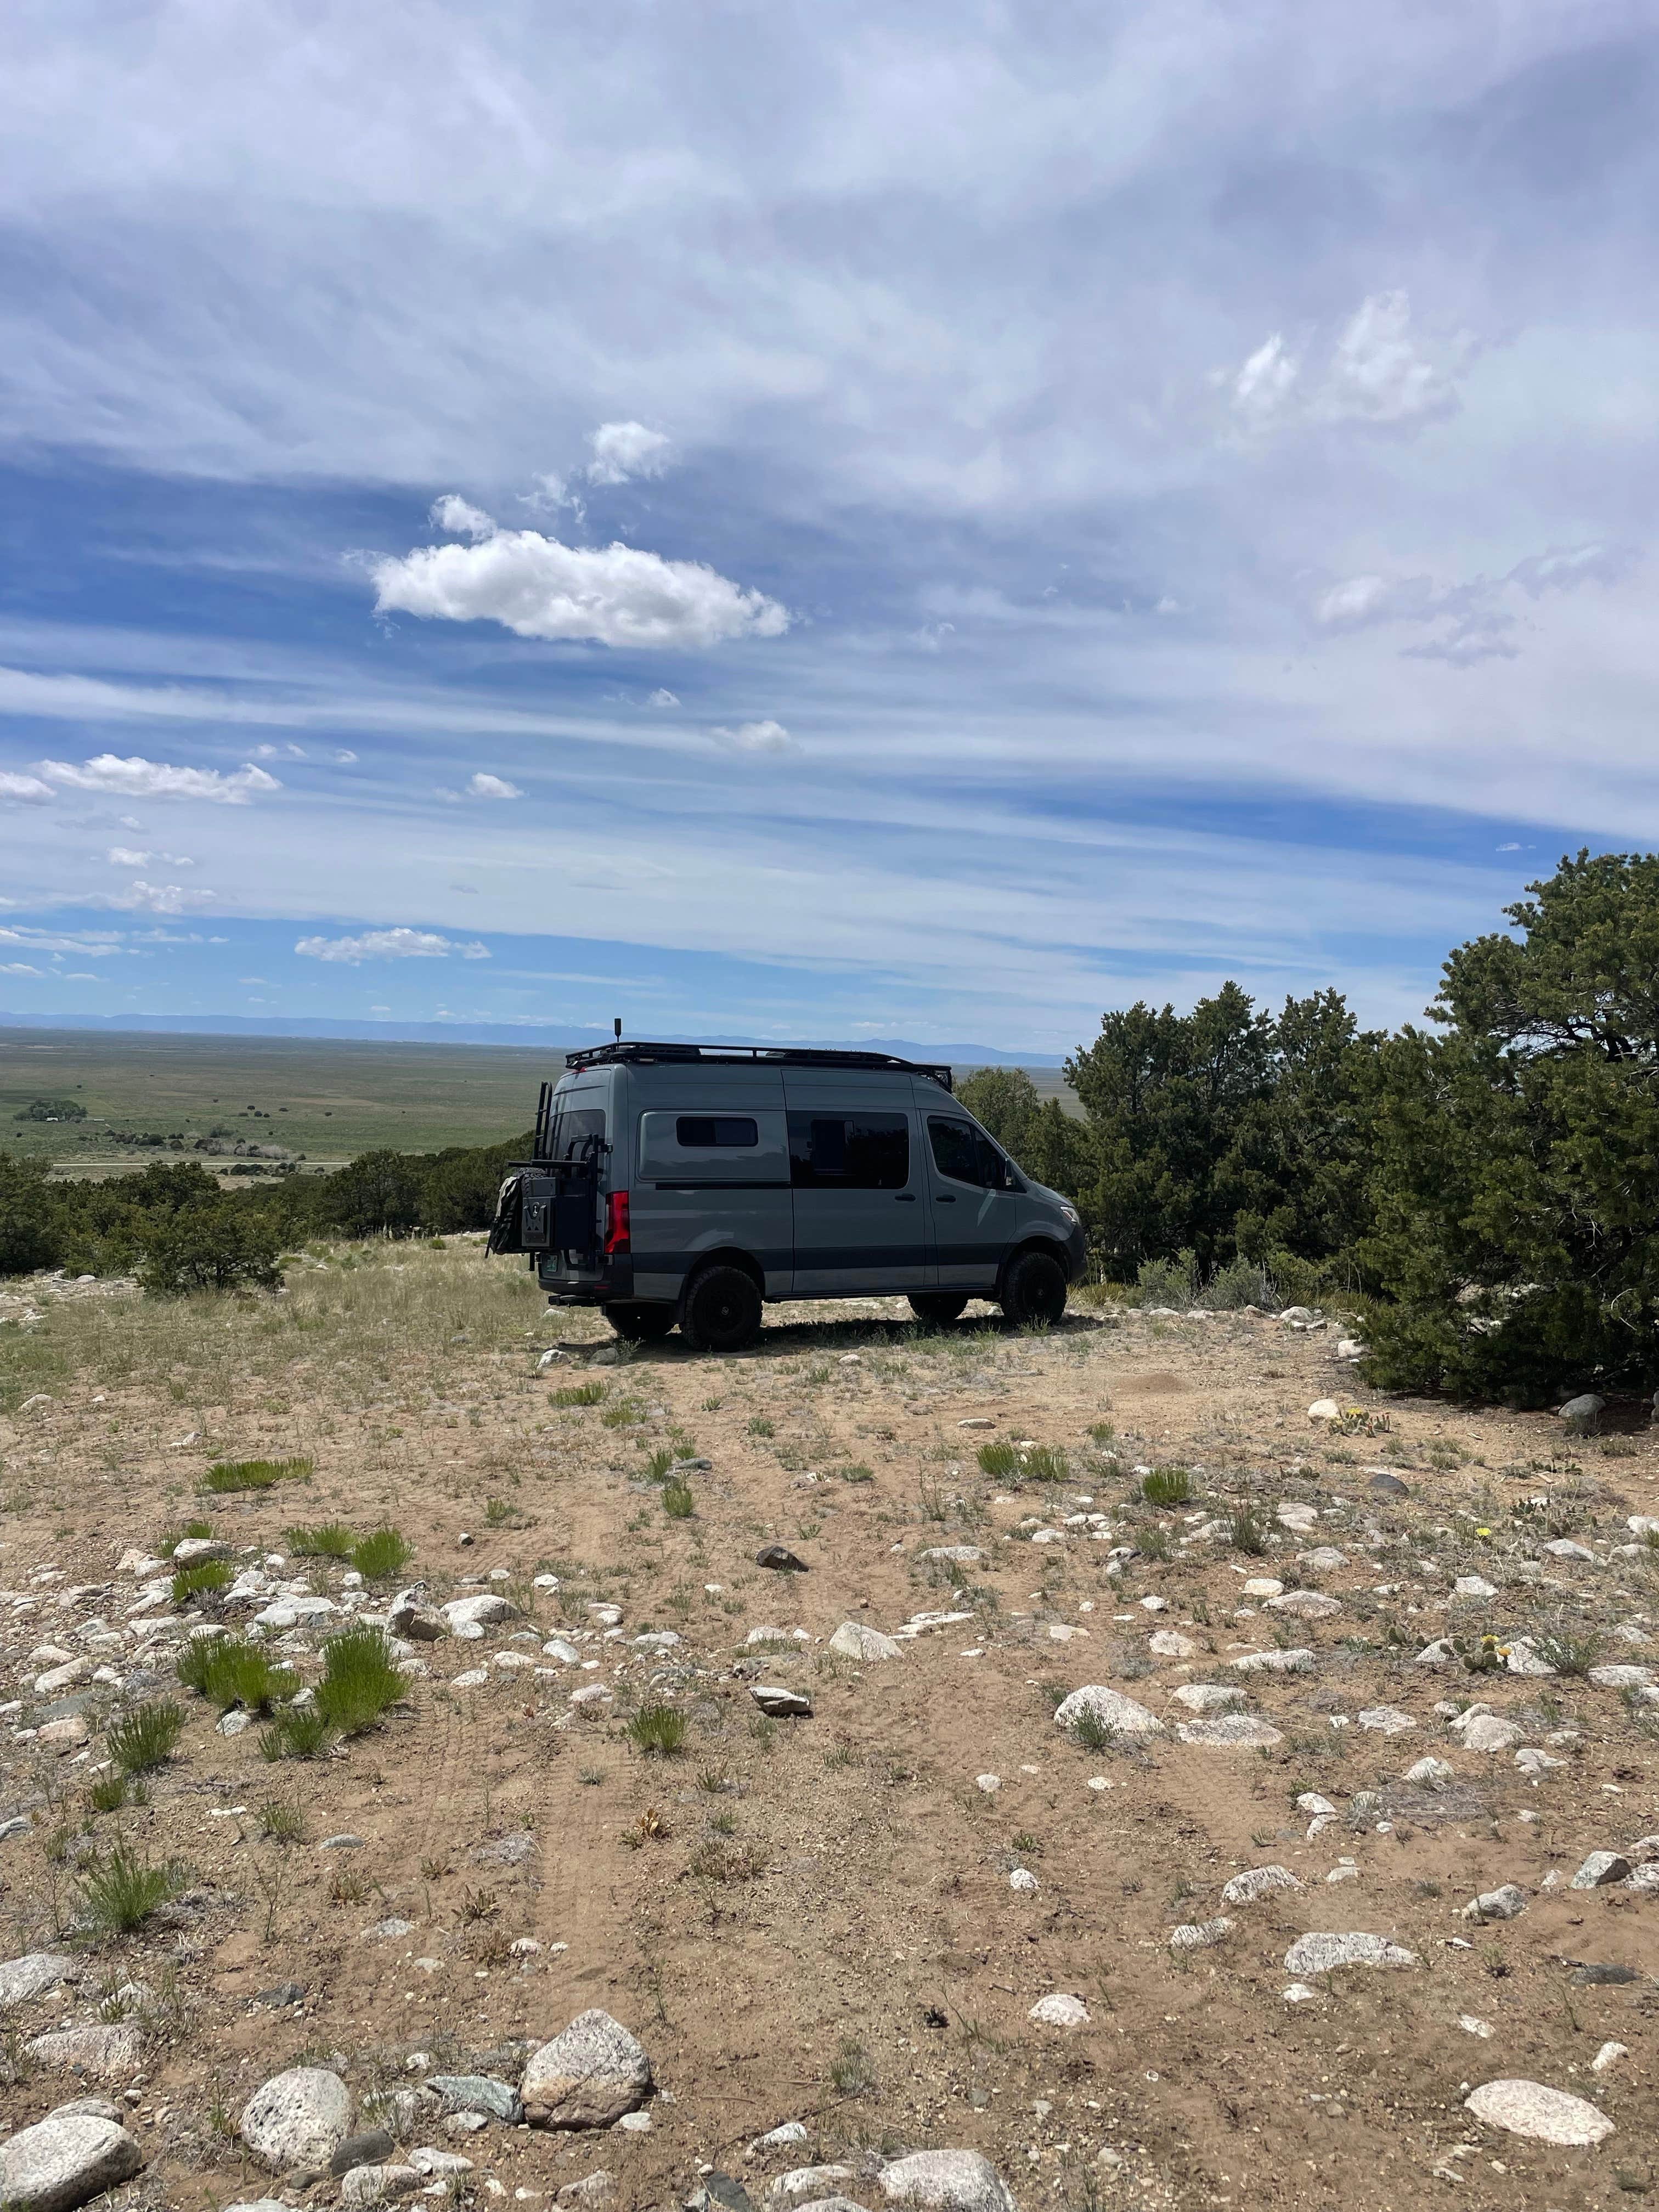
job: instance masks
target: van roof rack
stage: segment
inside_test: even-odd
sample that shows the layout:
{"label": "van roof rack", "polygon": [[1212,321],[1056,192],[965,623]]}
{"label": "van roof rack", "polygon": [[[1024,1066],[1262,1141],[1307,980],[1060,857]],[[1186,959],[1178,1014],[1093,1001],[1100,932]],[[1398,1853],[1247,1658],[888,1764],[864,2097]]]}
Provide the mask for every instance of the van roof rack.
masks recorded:
{"label": "van roof rack", "polygon": [[856,1069],[898,1072],[930,1078],[948,1091],[952,1089],[952,1073],[949,1064],[915,1064],[896,1055],[875,1051],[844,1050],[787,1046],[706,1045],[627,1040],[567,1052],[566,1067],[572,1070],[617,1062],[672,1062],[708,1065],[733,1064]]}

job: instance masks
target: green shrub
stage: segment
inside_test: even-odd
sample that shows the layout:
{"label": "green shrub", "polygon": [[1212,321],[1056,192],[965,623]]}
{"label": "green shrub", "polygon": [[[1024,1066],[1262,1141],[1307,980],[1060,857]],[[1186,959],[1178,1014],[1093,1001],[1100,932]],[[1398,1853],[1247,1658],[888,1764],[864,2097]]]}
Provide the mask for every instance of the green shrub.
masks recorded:
{"label": "green shrub", "polygon": [[635,1747],[648,1755],[672,1756],[682,1751],[688,1730],[684,1714],[667,1704],[658,1703],[642,1705],[628,1723],[627,1734]]}
{"label": "green shrub", "polygon": [[287,1706],[280,1710],[270,1725],[260,1732],[259,1748],[262,1757],[271,1763],[284,1759],[311,1759],[320,1755],[333,1740],[336,1730],[314,1705]]}
{"label": "green shrub", "polygon": [[661,1495],[665,1512],[670,1518],[684,1519],[691,1517],[695,1510],[695,1498],[691,1487],[684,1482],[669,1482],[663,1489]]}
{"label": "green shrub", "polygon": [[1148,1504],[1160,1508],[1173,1508],[1188,1504],[1193,1495],[1192,1476],[1188,1469],[1175,1465],[1154,1468],[1141,1482],[1141,1494]]}
{"label": "green shrub", "polygon": [[196,1637],[176,1663],[179,1680],[224,1711],[237,1707],[258,1714],[295,1696],[301,1686],[298,1676],[290,1668],[274,1663],[263,1646],[239,1638],[212,1639]]}
{"label": "green shrub", "polygon": [[607,1394],[608,1386],[604,1381],[593,1380],[583,1383],[559,1388],[552,1392],[550,1403],[556,1408],[573,1408],[594,1406],[603,1401]]}
{"label": "green shrub", "polygon": [[1536,1656],[1566,1678],[1584,1678],[1599,1660],[1603,1646],[1600,1637],[1594,1634],[1575,1634],[1564,1629],[1534,1638],[1532,1648]]}
{"label": "green shrub", "polygon": [[638,1425],[645,1419],[644,1410],[638,1401],[630,1398],[623,1398],[606,1408],[600,1417],[602,1424],[609,1428],[622,1428]]}
{"label": "green shrub", "polygon": [[1083,1749],[1091,1753],[1100,1753],[1112,1748],[1115,1741],[1115,1732],[1093,1709],[1085,1707],[1079,1711],[1070,1728],[1071,1738]]}
{"label": "green shrub", "polygon": [[1185,1249],[1175,1259],[1151,1259],[1139,1265],[1135,1283],[1140,1304],[1150,1307],[1170,1307],[1185,1310],[1196,1302],[1195,1258],[1191,1249]]}
{"label": "green shrub", "polygon": [[1032,1447],[1020,1456],[1019,1469],[1026,1479],[1043,1482],[1063,1482],[1069,1479],[1069,1464],[1067,1455],[1062,1449],[1040,1444]]}
{"label": "green shrub", "polygon": [[171,1595],[174,1604],[184,1605],[193,1597],[218,1591],[228,1587],[235,1578],[234,1570],[228,1561],[208,1559],[176,1571],[173,1578]]}
{"label": "green shrub", "polygon": [[325,1646],[325,1674],[315,1691],[316,1710],[326,1725],[343,1735],[356,1735],[374,1725],[385,1712],[405,1694],[408,1687],[383,1630],[356,1627],[330,1639]]}
{"label": "green shrub", "polygon": [[1267,1550],[1267,1530],[1258,1516],[1249,1507],[1234,1510],[1228,1517],[1228,1538],[1234,1547],[1251,1556],[1262,1556]]}
{"label": "green shrub", "polygon": [[1263,1264],[1240,1257],[1217,1269],[1202,1288],[1198,1302],[1204,1308],[1217,1310],[1237,1310],[1249,1306],[1277,1310],[1278,1301],[1275,1286]]}
{"label": "green shrub", "polygon": [[106,1744],[111,1758],[124,1774],[135,1775],[161,1768],[171,1758],[184,1729],[185,1717],[182,1708],[170,1700],[156,1700],[137,1708],[112,1723],[106,1732]]}
{"label": "green shrub", "polygon": [[662,1481],[668,1476],[676,1462],[676,1454],[671,1447],[662,1446],[655,1449],[647,1455],[644,1466],[645,1477],[647,1480]]}
{"label": "green shrub", "polygon": [[310,1456],[293,1456],[279,1459],[263,1459],[215,1463],[209,1468],[201,1486],[204,1492],[222,1494],[270,1489],[284,1481],[310,1478],[315,1463]]}
{"label": "green shrub", "polygon": [[356,1541],[350,1553],[352,1565],[369,1583],[385,1581],[396,1577],[413,1555],[413,1548],[397,1528],[384,1524]]}
{"label": "green shrub", "polygon": [[129,1933],[140,1926],[161,1905],[178,1894],[185,1881],[181,1870],[173,1866],[155,1866],[139,1859],[127,1846],[118,1844],[107,1855],[94,1859],[78,1888],[77,1898],[83,1923],[94,1933],[112,1936]]}
{"label": "green shrub", "polygon": [[106,1814],[122,1809],[129,1802],[131,1788],[131,1779],[127,1774],[118,1768],[96,1778],[88,1789],[88,1800],[90,1809],[95,1813]]}
{"label": "green shrub", "polygon": [[1020,1472],[1020,1456],[1012,1445],[1005,1442],[994,1442],[981,1446],[977,1454],[978,1465],[983,1473],[996,1479],[1007,1480]]}
{"label": "green shrub", "polygon": [[351,1557],[356,1538],[349,1527],[340,1523],[325,1523],[313,1526],[296,1525],[284,1531],[284,1540],[291,1554],[301,1557],[325,1557],[344,1561]]}
{"label": "green shrub", "polygon": [[150,1224],[144,1234],[138,1280],[148,1292],[162,1295],[279,1287],[283,1277],[277,1263],[282,1241],[277,1226],[251,1208],[216,1196],[210,1203],[185,1207]]}

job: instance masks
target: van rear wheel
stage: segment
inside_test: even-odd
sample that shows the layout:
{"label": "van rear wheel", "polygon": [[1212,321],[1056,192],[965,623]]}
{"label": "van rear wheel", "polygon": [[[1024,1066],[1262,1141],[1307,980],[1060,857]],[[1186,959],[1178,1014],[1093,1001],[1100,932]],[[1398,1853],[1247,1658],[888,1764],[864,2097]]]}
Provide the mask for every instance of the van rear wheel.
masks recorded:
{"label": "van rear wheel", "polygon": [[629,1342],[644,1343],[660,1341],[673,1329],[676,1317],[673,1307],[667,1305],[617,1302],[603,1307],[605,1316],[619,1336]]}
{"label": "van rear wheel", "polygon": [[1067,1280],[1064,1270],[1052,1255],[1036,1249],[1019,1254],[1010,1265],[1002,1288],[1000,1301],[1006,1318],[1016,1327],[1056,1324],[1063,1316],[1066,1300]]}
{"label": "van rear wheel", "polygon": [[743,1348],[757,1336],[762,1324],[763,1302],[760,1289],[744,1270],[729,1265],[716,1265],[697,1276],[685,1292],[680,1320],[683,1334],[695,1350],[728,1353]]}
{"label": "van rear wheel", "polygon": [[957,1294],[945,1292],[920,1292],[909,1294],[908,1302],[917,1319],[936,1325],[945,1325],[957,1320],[963,1312],[969,1301],[967,1293]]}

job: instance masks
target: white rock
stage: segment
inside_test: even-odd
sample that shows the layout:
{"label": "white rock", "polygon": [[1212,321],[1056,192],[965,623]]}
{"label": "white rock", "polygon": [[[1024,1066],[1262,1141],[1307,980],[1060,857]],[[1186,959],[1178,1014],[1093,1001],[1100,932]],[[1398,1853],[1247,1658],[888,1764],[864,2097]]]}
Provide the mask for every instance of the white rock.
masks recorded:
{"label": "white rock", "polygon": [[143,2058],[143,2038],[137,2027],[129,2022],[115,2024],[88,2023],[71,2026],[31,2039],[25,2047],[28,2055],[44,2065],[66,2069],[74,2069],[94,2079],[110,2081],[128,2078],[139,2070]]}
{"label": "white rock", "polygon": [[1337,1808],[1334,1802],[1320,1793],[1305,1791],[1298,1796],[1296,1801],[1297,1808],[1306,1814],[1316,1816],[1331,1816],[1336,1814]]}
{"label": "white rock", "polygon": [[1588,1679],[1598,1686],[1617,1690],[1645,1687],[1655,1680],[1655,1671],[1647,1666],[1630,1663],[1611,1663],[1590,1668]]}
{"label": "white rock", "polygon": [[1366,1356],[1367,1347],[1362,1340],[1346,1337],[1338,1340],[1335,1355],[1338,1359],[1346,1363],[1356,1362]]}
{"label": "white rock", "polygon": [[1447,1762],[1433,1756],[1425,1756],[1406,1771],[1403,1779],[1408,1784],[1421,1787],[1437,1787],[1454,1779],[1455,1770]]}
{"label": "white rock", "polygon": [[982,1793],[988,1795],[995,1794],[1001,1788],[1001,1778],[994,1773],[987,1772],[978,1775],[975,1778],[976,1785]]}
{"label": "white rock", "polygon": [[1491,2023],[1480,2017],[1468,2014],[1459,2015],[1458,2025],[1466,2033],[1484,2039],[1490,2039],[1494,2031]]}
{"label": "white rock", "polygon": [[1183,1923],[1172,1930],[1169,1939],[1170,1948],[1178,1951],[1211,1948],[1223,1942],[1236,1924],[1230,1917],[1218,1917],[1199,1923]]}
{"label": "white rock", "polygon": [[1313,1530],[1317,1522],[1317,1509],[1312,1504],[1297,1501],[1280,1501],[1276,1508],[1275,1517],[1279,1524],[1294,1534],[1305,1534]]}
{"label": "white rock", "polygon": [[1415,1664],[1436,1667],[1449,1667],[1455,1662],[1457,1656],[1452,1639],[1449,1638],[1437,1639],[1425,1646],[1416,1655]]}
{"label": "white rock", "polygon": [[542,1645],[543,1655],[566,1665],[580,1663],[580,1655],[578,1648],[562,1637],[555,1637]]}
{"label": "white rock", "polygon": [[385,2203],[413,2193],[428,2177],[413,2164],[368,2164],[354,2168],[340,2179],[340,2203],[347,2207],[360,2208]]}
{"label": "white rock", "polygon": [[1176,1724],[1176,1735],[1182,1742],[1199,1747],[1224,1748],[1268,1748],[1284,1741],[1282,1733],[1261,1717],[1236,1712]]}
{"label": "white rock", "polygon": [[[856,2180],[854,2168],[839,2163],[799,2166],[780,2176],[773,2182],[766,2198],[768,2212],[797,2212],[797,2209],[839,2193],[841,2185]],[[798,2136],[788,2140],[806,2141],[806,2130],[801,2128]]]}
{"label": "white rock", "polygon": [[1316,2000],[1321,1993],[1306,1984],[1298,1981],[1291,1983],[1281,1993],[1283,2001],[1291,2003],[1300,2003]]}
{"label": "white rock", "polygon": [[1089,2015],[1083,2000],[1075,1995],[1054,1992],[1043,1996],[1030,2009],[1028,2017],[1034,2021],[1062,2028],[1073,2028],[1089,2024]]}
{"label": "white rock", "polygon": [[351,2100],[346,2086],[337,2075],[320,2068],[290,2069],[268,2080],[256,2092],[242,2112],[239,2131],[247,2148],[272,2171],[281,2172],[298,2167],[326,2166],[335,2150],[350,2130]]}
{"label": "white rock", "polygon": [[1200,1647],[1194,1640],[1181,1632],[1174,1630],[1161,1630],[1153,1633],[1149,1639],[1149,1649],[1157,1656],[1184,1660],[1191,1659],[1198,1655]]}
{"label": "white rock", "polygon": [[0,1964],[0,2008],[9,2008],[45,1993],[64,1981],[79,1978],[81,1962],[71,1957],[47,1953],[34,1953]]}
{"label": "white rock", "polygon": [[1389,1706],[1382,1706],[1360,1711],[1356,1717],[1361,1728],[1389,1736],[1415,1729],[1417,1724],[1413,1717],[1400,1709]]}
{"label": "white rock", "polygon": [[1546,1554],[1559,1559],[1594,1563],[1594,1552],[1587,1547],[1571,1539],[1563,1538],[1547,1542],[1542,1548]]}
{"label": "white rock", "polygon": [[1342,1610],[1341,1601],[1331,1595],[1306,1589],[1288,1590],[1278,1597],[1267,1601],[1267,1608],[1300,1619],[1322,1620],[1333,1617]]}
{"label": "white rock", "polygon": [[1036,1878],[1030,1870],[1023,1868],[1017,1868],[1012,1871],[1009,1876],[1009,1885],[1012,1889],[1023,1893],[1035,1893],[1039,1887]]}
{"label": "white rock", "polygon": [[1613,2123],[1592,2103],[1562,2091],[1524,2079],[1503,2079],[1480,2086],[1465,2099],[1465,2108],[1480,2120],[1529,2139],[1564,2146],[1594,2146],[1614,2133]]}
{"label": "white rock", "polygon": [[1567,1762],[1537,1747],[1524,1747],[1516,1752],[1514,1763],[1522,1773],[1534,1777],[1565,1767]]}
{"label": "white rock", "polygon": [[888,2202],[913,2212],[1015,2212],[1014,2201],[1003,2182],[981,2153],[967,2149],[923,2150],[887,2164],[879,2173],[879,2185]]}
{"label": "white rock", "polygon": [[1233,1670],[1243,1674],[1264,1673],[1284,1674],[1301,1674],[1313,1671],[1316,1664],[1315,1654],[1310,1648],[1297,1648],[1290,1650],[1272,1650],[1248,1653],[1234,1658],[1229,1662]]}
{"label": "white rock", "polygon": [[1418,1965],[1417,1955],[1373,1934],[1360,1932],[1310,1932],[1297,1939],[1285,1955],[1285,1970],[1295,1975],[1316,1975],[1349,1966],[1408,1967]]}
{"label": "white rock", "polygon": [[172,1561],[175,1569],[183,1569],[204,1561],[230,1559],[232,1548],[228,1543],[220,1539],[186,1537],[179,1540],[173,1552]]}
{"label": "white rock", "polygon": [[1506,1921],[1518,1917],[1527,1908],[1526,1893],[1512,1882],[1491,1891],[1478,1894],[1462,1910],[1462,1918],[1471,1921]]}
{"label": "white rock", "polygon": [[1452,1729],[1459,1735],[1465,1748],[1475,1753],[1497,1753],[1512,1748],[1520,1742],[1522,1732],[1517,1724],[1488,1712],[1476,1714],[1451,1723]]}
{"label": "white rock", "polygon": [[1467,1598],[1486,1600],[1496,1597],[1498,1594],[1497,1588],[1478,1573],[1458,1577],[1454,1583],[1455,1595]]}
{"label": "white rock", "polygon": [[1191,1711],[1204,1716],[1237,1707],[1244,1701],[1245,1692],[1234,1685],[1184,1684],[1173,1690],[1172,1698]]}
{"label": "white rock", "polygon": [[145,2162],[139,2142],[119,2124],[100,2117],[83,2113],[53,2115],[15,2134],[0,2148],[0,2195],[9,2212],[68,2212],[133,2177]]}
{"label": "white rock", "polygon": [[1274,1598],[1281,1595],[1284,1589],[1282,1582],[1273,1577],[1259,1576],[1248,1578],[1242,1583],[1242,1595],[1260,1601]]}
{"label": "white rock", "polygon": [[1301,1556],[1302,1563],[1320,1573],[1334,1572],[1350,1565],[1349,1557],[1334,1546],[1319,1546]]}
{"label": "white rock", "polygon": [[1279,1892],[1298,1888],[1302,1886],[1288,1869],[1279,1864],[1269,1864],[1240,1873],[1224,1885],[1221,1893],[1224,1903],[1234,1905],[1251,1903]]}
{"label": "white rock", "polygon": [[483,1628],[520,1618],[519,1609],[500,1592],[487,1591],[450,1601],[440,1608],[446,1623],[453,1634],[464,1626]]}
{"label": "white rock", "polygon": [[600,2008],[591,2008],[574,2018],[561,2034],[533,2052],[526,2063],[520,2093],[531,2124],[561,2129],[610,2125],[643,2103],[652,2087],[652,2065],[642,2046],[623,2026]]}
{"label": "white rock", "polygon": [[1335,1400],[1327,1397],[1317,1400],[1309,1406],[1307,1417],[1310,1424],[1340,1420],[1342,1409]]}
{"label": "white rock", "polygon": [[843,1622],[829,1639],[829,1648],[844,1656],[863,1662],[878,1662],[902,1658],[903,1647],[891,1637],[867,1625],[848,1620]]}
{"label": "white rock", "polygon": [[921,1559],[964,1565],[978,1564],[987,1556],[981,1547],[969,1544],[928,1547],[919,1554]]}
{"label": "white rock", "polygon": [[1576,1891],[1589,1890],[1627,1879],[1632,1870],[1629,1860],[1619,1853],[1602,1850],[1592,1852],[1586,1857],[1572,1877],[1570,1887]]}
{"label": "white rock", "polygon": [[1591,2062],[1591,2071],[1599,2075],[1609,2071],[1620,2059],[1629,2055],[1628,2046],[1613,2040],[1604,2041]]}
{"label": "white rock", "polygon": [[1164,1723],[1138,1702],[1105,1686],[1091,1685],[1080,1687],[1068,1695],[1057,1708],[1054,1718],[1060,1728],[1070,1730],[1085,1713],[1112,1734],[1131,1738],[1142,1738],[1165,1734]]}

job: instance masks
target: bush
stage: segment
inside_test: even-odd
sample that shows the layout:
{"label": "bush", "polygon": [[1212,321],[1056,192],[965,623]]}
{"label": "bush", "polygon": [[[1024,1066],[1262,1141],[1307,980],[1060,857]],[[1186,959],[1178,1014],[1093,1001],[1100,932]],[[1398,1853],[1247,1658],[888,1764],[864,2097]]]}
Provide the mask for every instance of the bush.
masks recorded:
{"label": "bush", "polygon": [[336,1730],[314,1705],[295,1705],[279,1711],[271,1725],[260,1732],[259,1748],[262,1757],[271,1763],[286,1758],[309,1759],[319,1756],[333,1740]]}
{"label": "bush", "polygon": [[383,1631],[360,1626],[332,1638],[325,1646],[325,1674],[315,1692],[316,1711],[326,1726],[343,1735],[356,1735],[370,1728],[406,1693],[407,1686]]}
{"label": "bush", "polygon": [[185,1717],[183,1709],[171,1700],[158,1700],[139,1707],[112,1722],[106,1732],[106,1745],[112,1759],[122,1773],[131,1776],[157,1770],[170,1759],[184,1729]]}
{"label": "bush", "polygon": [[107,1856],[95,1859],[77,1891],[82,1921],[94,1932],[111,1936],[129,1933],[141,1925],[161,1905],[178,1894],[185,1881],[181,1870],[173,1866],[152,1866],[125,1845],[116,1845]]}
{"label": "bush", "polygon": [[325,1523],[314,1526],[295,1525],[284,1531],[284,1540],[292,1554],[301,1557],[327,1557],[343,1561],[350,1559],[356,1539],[349,1527],[339,1523]]}
{"label": "bush", "polygon": [[1017,1474],[1020,1468],[1019,1455],[1012,1444],[1001,1441],[981,1445],[977,1453],[978,1464],[982,1473],[999,1480],[1006,1480]]}
{"label": "bush", "polygon": [[607,1393],[608,1385],[602,1381],[594,1380],[577,1385],[562,1387],[553,1391],[550,1402],[556,1408],[565,1409],[588,1407],[602,1402]]}
{"label": "bush", "polygon": [[1276,1310],[1279,1302],[1275,1287],[1266,1267],[1260,1261],[1237,1258],[1216,1271],[1204,1286],[1197,1302],[1203,1307],[1216,1310],[1236,1310],[1251,1306]]}
{"label": "bush", "polygon": [[236,1707],[260,1714],[296,1694],[301,1686],[297,1675],[289,1668],[272,1662],[264,1647],[240,1638],[213,1639],[197,1636],[176,1662],[179,1680],[224,1711]]}
{"label": "bush", "polygon": [[161,1295],[182,1295],[200,1291],[277,1288],[282,1279],[277,1261],[283,1243],[276,1227],[243,1206],[216,1197],[213,1203],[181,1211],[152,1227],[145,1236],[138,1279],[145,1291]]}
{"label": "bush", "polygon": [[1141,1482],[1141,1494],[1148,1504],[1162,1508],[1174,1508],[1188,1504],[1193,1495],[1192,1478],[1188,1469],[1170,1466],[1155,1468]]}
{"label": "bush", "polygon": [[1228,1528],[1229,1539],[1235,1547],[1250,1556],[1263,1556],[1267,1549],[1267,1529],[1250,1508],[1235,1510],[1229,1516]]}
{"label": "bush", "polygon": [[177,1571],[173,1578],[171,1594],[173,1603],[183,1606],[194,1597],[216,1592],[228,1587],[235,1578],[234,1570],[227,1560],[203,1560]]}
{"label": "bush", "polygon": [[672,1756],[682,1751],[688,1729],[685,1715],[672,1706],[659,1703],[641,1706],[629,1723],[627,1732],[635,1747],[647,1755]]}
{"label": "bush", "polygon": [[1191,1249],[1185,1249],[1173,1260],[1159,1259],[1143,1261],[1137,1271],[1136,1285],[1140,1305],[1171,1307],[1185,1310],[1196,1302],[1195,1258]]}
{"label": "bush", "polygon": [[690,1486],[682,1481],[666,1483],[662,1492],[662,1501],[665,1512],[670,1518],[684,1519],[693,1516],[695,1510],[695,1497]]}

